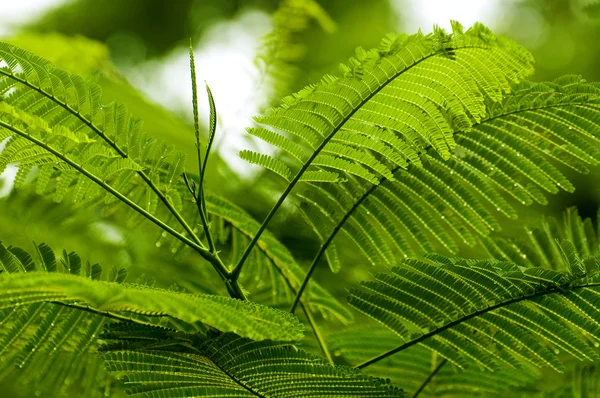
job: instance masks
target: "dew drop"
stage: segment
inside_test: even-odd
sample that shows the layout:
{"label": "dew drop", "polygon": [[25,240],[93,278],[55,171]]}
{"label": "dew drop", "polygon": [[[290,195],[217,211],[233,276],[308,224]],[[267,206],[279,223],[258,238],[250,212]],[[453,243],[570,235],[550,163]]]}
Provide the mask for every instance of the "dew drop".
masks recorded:
{"label": "dew drop", "polygon": [[162,243],[161,245],[161,242],[156,242],[155,246],[157,247],[161,247]]}
{"label": "dew drop", "polygon": [[453,171],[450,171],[450,174],[453,174]]}
{"label": "dew drop", "polygon": [[500,208],[495,209],[498,211],[500,211]]}
{"label": "dew drop", "polygon": [[522,254],[521,257],[525,259],[526,258],[527,258],[526,254]]}
{"label": "dew drop", "polygon": [[445,219],[445,215],[444,217],[442,214],[441,219]]}
{"label": "dew drop", "polygon": [[572,126],[569,126],[568,129],[571,130],[572,130]]}

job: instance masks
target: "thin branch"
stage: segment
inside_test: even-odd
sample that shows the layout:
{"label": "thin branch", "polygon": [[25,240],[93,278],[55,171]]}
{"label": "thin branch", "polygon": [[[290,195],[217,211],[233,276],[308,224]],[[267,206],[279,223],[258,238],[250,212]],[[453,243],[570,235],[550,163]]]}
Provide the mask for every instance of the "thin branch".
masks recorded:
{"label": "thin branch", "polygon": [[415,393],[412,398],[417,398],[420,394],[431,381],[448,361],[444,358],[426,379]]}
{"label": "thin branch", "polygon": [[[57,98],[52,94],[47,92],[41,88],[34,85],[26,80],[21,78],[6,70],[0,69],[0,74],[4,75],[24,85],[48,98],[72,114],[76,117],[96,134],[102,138],[105,142],[123,158],[129,158],[127,154],[113,141],[102,132],[98,127],[94,125],[93,121],[88,120],[78,111],[74,109],[65,102]],[[169,210],[186,231],[190,235],[198,247],[204,247],[201,241],[196,235],[179,213],[144,171],[138,169],[137,173],[144,181],[154,193],[158,196],[161,201]]]}
{"label": "thin branch", "polygon": [[226,284],[228,290],[233,297],[245,299],[245,296],[236,282],[232,281],[228,278],[228,271],[220,259],[203,247],[196,244],[142,208],[140,206],[106,183],[101,179],[87,170],[82,166],[75,162],[37,138],[33,137],[17,128],[6,123],[0,120],[0,126],[5,128],[41,147],[75,169],[80,173],[88,178],[129,206],[134,210],[173,236],[194,249],[205,259],[210,262]]}
{"label": "thin branch", "polygon": [[[308,284],[308,283],[320,260],[331,243],[337,234],[341,229],[345,223],[354,212],[362,203],[379,185],[373,185],[370,189],[365,192],[359,200],[355,202],[351,209],[347,212],[332,231],[325,242],[321,246],[319,251],[314,258],[303,281],[289,312],[294,313],[302,295]],[[400,168],[398,167],[393,172]]]}
{"label": "thin branch", "polygon": [[[333,364],[333,360],[330,353],[320,332],[317,327],[317,325],[313,318],[309,308],[300,300],[300,305],[306,316],[309,322],[309,326],[310,326],[317,340],[323,354],[327,358],[331,364]],[[296,291],[292,285],[290,280],[283,272],[282,268],[278,266],[275,260],[267,251],[263,249],[259,245],[259,248],[268,259],[285,282],[293,294],[296,294]],[[249,238],[250,238],[250,234],[246,233],[242,230],[237,228],[232,223],[232,227],[242,234]]]}
{"label": "thin branch", "polygon": [[320,348],[324,355],[327,359],[330,365],[334,365],[334,362],[329,350],[326,345],[325,341],[319,330],[316,322],[314,319],[312,314],[306,307],[302,302],[300,305],[307,319],[315,337],[316,338]]}
{"label": "thin branch", "polygon": [[494,305],[472,313],[449,323],[428,333],[422,335],[418,338],[407,342],[393,349],[379,355],[360,364],[355,366],[358,369],[362,369],[415,345],[457,325],[479,316],[495,310],[512,304],[531,299],[544,296],[551,294],[562,293],[567,290],[573,290],[600,286],[600,283],[593,283],[589,284],[576,286],[560,286],[554,287],[545,291],[519,297]]}

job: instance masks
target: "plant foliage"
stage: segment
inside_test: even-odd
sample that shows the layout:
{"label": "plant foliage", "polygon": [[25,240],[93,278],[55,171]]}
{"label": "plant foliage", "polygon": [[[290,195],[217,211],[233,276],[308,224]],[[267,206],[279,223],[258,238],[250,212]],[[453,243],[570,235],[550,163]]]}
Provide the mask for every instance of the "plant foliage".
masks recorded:
{"label": "plant foliage", "polygon": [[[164,289],[140,277],[136,283],[124,283],[125,273],[112,264],[108,273],[65,250],[60,257],[46,244],[34,246],[33,256],[23,249],[0,244],[0,376],[54,395],[110,396],[124,392],[150,397],[396,397],[404,394],[440,396],[502,396],[537,383],[545,368],[567,374],[579,387],[556,392],[566,394],[597,390],[593,378],[600,340],[600,271],[598,227],[571,209],[560,223],[548,218],[523,236],[499,237],[500,228],[516,219],[523,206],[548,203],[547,194],[575,190],[565,170],[584,174],[599,163],[600,87],[577,76],[565,76],[544,84],[523,80],[533,72],[531,55],[521,46],[478,23],[467,29],[453,21],[451,33],[436,26],[431,34],[387,35],[373,51],[359,48],[337,77],[330,75],[284,99],[281,105],[256,118],[248,132],[278,149],[273,156],[244,149],[239,157],[273,172],[283,190],[261,223],[230,200],[210,191],[206,183],[217,126],[217,106],[207,85],[210,109],[207,141],[201,132],[194,55],[190,52],[196,162],[190,167],[175,146],[144,134],[142,120],[118,103],[104,104],[100,85],[60,69],[48,61],[11,44],[0,43],[0,139],[6,143],[0,155],[0,172],[10,165],[18,166],[14,195],[34,192],[81,212],[99,212],[121,229],[138,225],[140,238],[148,240],[147,230],[153,230],[152,247],[168,259],[159,271],[176,276],[181,257],[192,264],[180,286]],[[317,237],[317,248],[301,259],[294,248],[266,228],[289,200],[295,204],[286,221],[304,220]],[[284,3],[277,15],[302,9],[299,28],[279,23],[267,40],[266,57],[278,62],[294,60],[272,46],[292,41],[310,17],[331,22],[312,0]],[[340,296],[347,270],[358,271],[362,262],[378,267],[371,278],[350,289],[346,305]],[[335,276],[320,285],[311,279],[324,259]],[[466,249],[482,259],[463,259]],[[583,367],[572,366],[572,359],[586,361]]]}

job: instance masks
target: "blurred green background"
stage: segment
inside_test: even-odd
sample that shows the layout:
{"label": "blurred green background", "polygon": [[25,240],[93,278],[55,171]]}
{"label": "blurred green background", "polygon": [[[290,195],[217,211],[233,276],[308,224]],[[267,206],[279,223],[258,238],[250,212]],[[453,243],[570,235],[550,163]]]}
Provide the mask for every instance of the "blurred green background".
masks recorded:
{"label": "blurred green background", "polygon": [[[187,52],[190,40],[196,54],[198,81],[208,82],[215,97],[219,118],[216,144],[218,151],[212,159],[208,183],[211,190],[221,193],[259,219],[263,218],[282,189],[281,181],[238,159],[237,153],[244,148],[270,149],[249,138],[245,131],[254,116],[277,104],[281,98],[320,78],[323,74],[336,72],[338,64],[352,55],[355,47],[373,48],[387,32],[430,31],[434,23],[449,28],[449,20],[455,19],[468,26],[479,20],[497,32],[513,38],[529,49],[537,60],[534,80],[550,80],[565,74],[580,74],[590,81],[600,81],[600,59],[597,48],[600,37],[600,21],[584,11],[588,0],[317,0],[218,0],[1,0],[0,5],[0,39],[16,44],[48,59],[63,68],[97,81],[103,88],[106,102],[114,100],[126,104],[133,113],[143,117],[146,132],[174,143],[193,160],[195,155]],[[133,279],[154,277],[158,285],[167,286],[204,275],[209,281],[213,276],[195,258],[180,256],[173,260],[170,248],[158,248],[154,239],[157,231],[150,225],[134,230],[100,214],[50,203],[29,194],[28,190],[11,191],[11,181],[17,170],[12,167],[0,177],[0,238],[11,244],[29,247],[31,240],[74,251],[94,262],[129,267]],[[575,194],[562,193],[550,198],[550,205],[523,212],[523,222],[535,222],[541,215],[559,215],[566,207],[577,206],[582,216],[595,217],[600,201],[599,169],[583,177],[565,171],[577,188]],[[311,259],[318,242],[289,206],[269,227],[290,249],[302,264]],[[345,269],[342,278],[348,283],[327,283],[331,274],[324,268],[316,273],[316,280],[341,293],[356,279],[368,275],[368,266]],[[203,129],[207,126],[208,104],[203,96],[200,101]],[[520,230],[507,222],[503,233],[512,235]],[[196,289],[210,289],[206,283]]]}

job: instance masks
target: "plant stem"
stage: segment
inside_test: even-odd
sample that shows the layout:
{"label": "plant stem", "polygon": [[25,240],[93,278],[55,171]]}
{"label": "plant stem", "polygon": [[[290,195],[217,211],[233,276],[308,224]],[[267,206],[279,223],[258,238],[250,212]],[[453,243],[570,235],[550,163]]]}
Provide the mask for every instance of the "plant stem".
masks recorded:
{"label": "plant stem", "polygon": [[111,312],[99,310],[88,306],[89,305],[83,305],[71,303],[66,303],[55,301],[50,301],[48,303],[76,309],[82,311],[91,313],[105,317],[122,322],[130,322],[139,324],[144,325],[157,327],[158,325],[130,317],[128,317]]}
{"label": "plant stem", "polygon": [[437,374],[441,369],[447,362],[447,359],[444,358],[432,372],[415,393],[412,398],[417,398],[429,383]]}
{"label": "plant stem", "polygon": [[312,314],[306,307],[302,302],[300,305],[308,321],[320,347],[324,355],[327,359],[330,365],[334,365],[334,362],[332,358],[329,350],[326,345],[325,341],[318,328],[315,320]]}
{"label": "plant stem", "polygon": [[328,237],[321,246],[319,251],[314,258],[300,287],[297,293],[294,301],[289,312],[294,313],[302,295],[308,284],[308,283],[320,260],[331,243],[337,234],[341,229],[347,220],[362,203],[379,185],[373,185],[370,189],[365,192],[358,201],[355,202],[352,207],[337,224]]}

